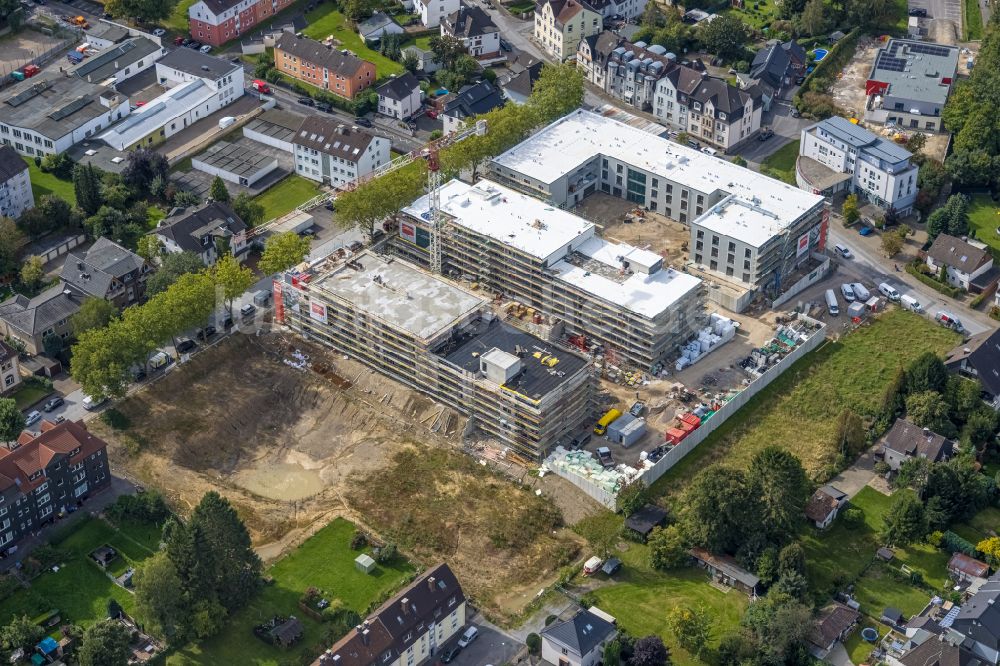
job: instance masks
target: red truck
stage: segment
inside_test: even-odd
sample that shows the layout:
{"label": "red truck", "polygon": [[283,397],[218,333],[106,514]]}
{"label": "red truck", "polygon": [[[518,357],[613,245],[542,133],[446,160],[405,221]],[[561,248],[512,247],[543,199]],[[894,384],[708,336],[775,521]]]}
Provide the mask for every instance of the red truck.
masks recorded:
{"label": "red truck", "polygon": [[23,68],[23,73],[26,78],[30,78],[36,75],[41,72],[41,68],[36,65],[30,64]]}
{"label": "red truck", "polygon": [[252,81],[251,87],[258,92],[264,94],[270,94],[271,90],[268,84],[262,80],[256,79]]}

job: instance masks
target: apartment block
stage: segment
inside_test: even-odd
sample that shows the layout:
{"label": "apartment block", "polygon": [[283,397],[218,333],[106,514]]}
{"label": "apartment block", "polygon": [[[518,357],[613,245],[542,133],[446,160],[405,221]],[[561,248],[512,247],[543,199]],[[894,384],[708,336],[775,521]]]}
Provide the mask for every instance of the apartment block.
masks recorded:
{"label": "apartment block", "polygon": [[39,435],[26,431],[7,448],[0,448],[0,547],[6,555],[24,537],[66,513],[69,508],[82,505],[89,496],[110,486],[111,476],[106,453],[107,443],[89,432],[83,422],[67,421],[57,424],[42,420]]}
{"label": "apartment block", "polygon": [[9,217],[16,220],[26,211],[34,207],[34,200],[31,185],[28,165],[17,151],[11,145],[0,145],[0,216]]}
{"label": "apartment block", "polygon": [[959,47],[905,39],[891,39],[877,54],[871,73],[866,83],[867,102],[865,116],[866,121],[895,125],[900,128],[933,132],[945,131],[941,115],[956,77],[959,52]]}
{"label": "apartment block", "polygon": [[357,93],[373,85],[376,80],[376,68],[374,64],[356,57],[345,51],[340,51],[311,39],[287,32],[283,32],[275,43],[274,53],[275,67],[281,72],[319,88],[349,99],[353,98]]}
{"label": "apartment block", "polygon": [[438,27],[447,16],[459,10],[461,4],[461,0],[415,0],[416,8],[420,12],[421,22],[425,28],[433,28]]}
{"label": "apartment block", "polygon": [[576,55],[580,41],[588,36],[595,35],[603,30],[603,17],[588,4],[580,0],[538,0],[534,14],[534,40],[550,55],[561,62]]}
{"label": "apartment block", "polygon": [[843,191],[853,192],[882,208],[893,208],[903,216],[911,212],[918,192],[917,179],[918,167],[910,161],[911,153],[892,141],[884,138],[854,124],[842,117],[834,116],[801,130],[800,156],[796,164],[796,178],[800,188],[827,196]]}
{"label": "apartment block", "polygon": [[276,317],[301,334],[328,345],[474,419],[480,429],[508,445],[516,453],[530,460],[541,460],[556,441],[577,429],[588,416],[593,384],[590,361],[579,354],[540,339],[500,321],[491,310],[489,300],[402,260],[366,253],[326,269],[322,265],[307,279],[288,275],[283,283],[276,283]]}
{"label": "apartment block", "polygon": [[265,20],[273,16],[293,4],[294,0],[197,0],[188,10],[190,35],[195,40],[215,46],[219,46],[246,33]]}
{"label": "apartment block", "polygon": [[[455,180],[443,185],[440,195],[441,210],[448,224],[442,236],[443,270],[515,300],[559,320],[567,336],[579,336],[603,345],[624,361],[645,369],[673,354],[695,329],[704,302],[699,278],[663,266],[663,258],[654,253],[600,238],[593,223],[505,186],[484,179],[474,186]],[[430,210],[426,195],[403,210],[396,247],[399,254],[419,263],[428,264]]]}
{"label": "apartment block", "polygon": [[371,174],[378,167],[388,163],[391,159],[389,139],[369,133],[356,127],[348,126],[334,118],[316,115],[305,118],[292,140],[296,174],[335,187],[340,187]]}
{"label": "apartment block", "polygon": [[490,64],[496,62],[506,61],[506,57],[501,50],[499,30],[484,10],[476,6],[467,5],[463,3],[456,12],[451,13],[442,20],[441,27],[441,36],[448,36],[461,40],[468,53],[483,65]]}

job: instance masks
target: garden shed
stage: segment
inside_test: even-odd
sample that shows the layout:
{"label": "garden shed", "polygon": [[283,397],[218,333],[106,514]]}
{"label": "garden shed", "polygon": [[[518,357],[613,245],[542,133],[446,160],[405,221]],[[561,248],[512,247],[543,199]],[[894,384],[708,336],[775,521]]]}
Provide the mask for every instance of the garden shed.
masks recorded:
{"label": "garden shed", "polygon": [[360,554],[355,560],[355,565],[358,570],[365,573],[370,573],[374,570],[376,563],[372,557],[366,554]]}
{"label": "garden shed", "polygon": [[275,644],[284,647],[289,647],[302,637],[304,630],[300,621],[292,615],[287,620],[273,628],[270,633]]}

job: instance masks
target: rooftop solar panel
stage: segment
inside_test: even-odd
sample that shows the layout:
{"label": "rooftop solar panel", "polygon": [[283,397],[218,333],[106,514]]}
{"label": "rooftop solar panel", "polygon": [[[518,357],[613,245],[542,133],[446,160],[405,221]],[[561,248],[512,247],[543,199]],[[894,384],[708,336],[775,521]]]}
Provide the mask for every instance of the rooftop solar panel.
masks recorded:
{"label": "rooftop solar panel", "polygon": [[59,109],[49,114],[50,119],[57,121],[67,117],[78,111],[90,103],[92,100],[87,97],[80,97]]}

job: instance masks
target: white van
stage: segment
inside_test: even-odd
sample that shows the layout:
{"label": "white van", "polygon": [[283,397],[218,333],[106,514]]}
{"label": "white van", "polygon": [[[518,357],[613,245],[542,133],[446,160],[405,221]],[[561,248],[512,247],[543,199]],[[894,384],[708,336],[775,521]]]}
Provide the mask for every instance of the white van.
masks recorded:
{"label": "white van", "polygon": [[825,291],[825,297],[829,313],[831,316],[835,316],[839,315],[839,305],[835,293],[831,288]]}
{"label": "white van", "polygon": [[471,625],[462,635],[458,642],[458,646],[462,648],[466,647],[478,637],[478,629]]}
{"label": "white van", "polygon": [[100,406],[106,402],[107,398],[94,398],[88,395],[84,395],[81,402],[85,410],[92,411]]}
{"label": "white van", "polygon": [[856,301],[856,295],[853,288],[852,284],[848,283],[841,284],[841,292],[845,300],[849,303]]}
{"label": "white van", "polygon": [[920,303],[912,296],[905,295],[900,298],[901,306],[918,314],[923,312],[923,309]]}
{"label": "white van", "polygon": [[883,282],[878,285],[878,291],[891,301],[898,302],[901,297],[899,292],[890,284]]}
{"label": "white van", "polygon": [[866,302],[870,298],[871,294],[863,284],[859,283],[851,283],[855,296],[858,301]]}
{"label": "white van", "polygon": [[835,247],[836,252],[846,259],[851,259],[853,256],[850,250],[845,246],[841,244],[837,244],[833,247]]}
{"label": "white van", "polygon": [[236,118],[231,116],[227,116],[222,118],[218,121],[218,125],[220,129],[224,129],[231,126],[236,122]]}
{"label": "white van", "polygon": [[158,369],[168,364],[171,358],[163,351],[159,351],[151,357],[149,363],[151,369]]}
{"label": "white van", "polygon": [[718,153],[715,149],[706,146],[701,149],[701,152],[710,156],[716,157]]}

